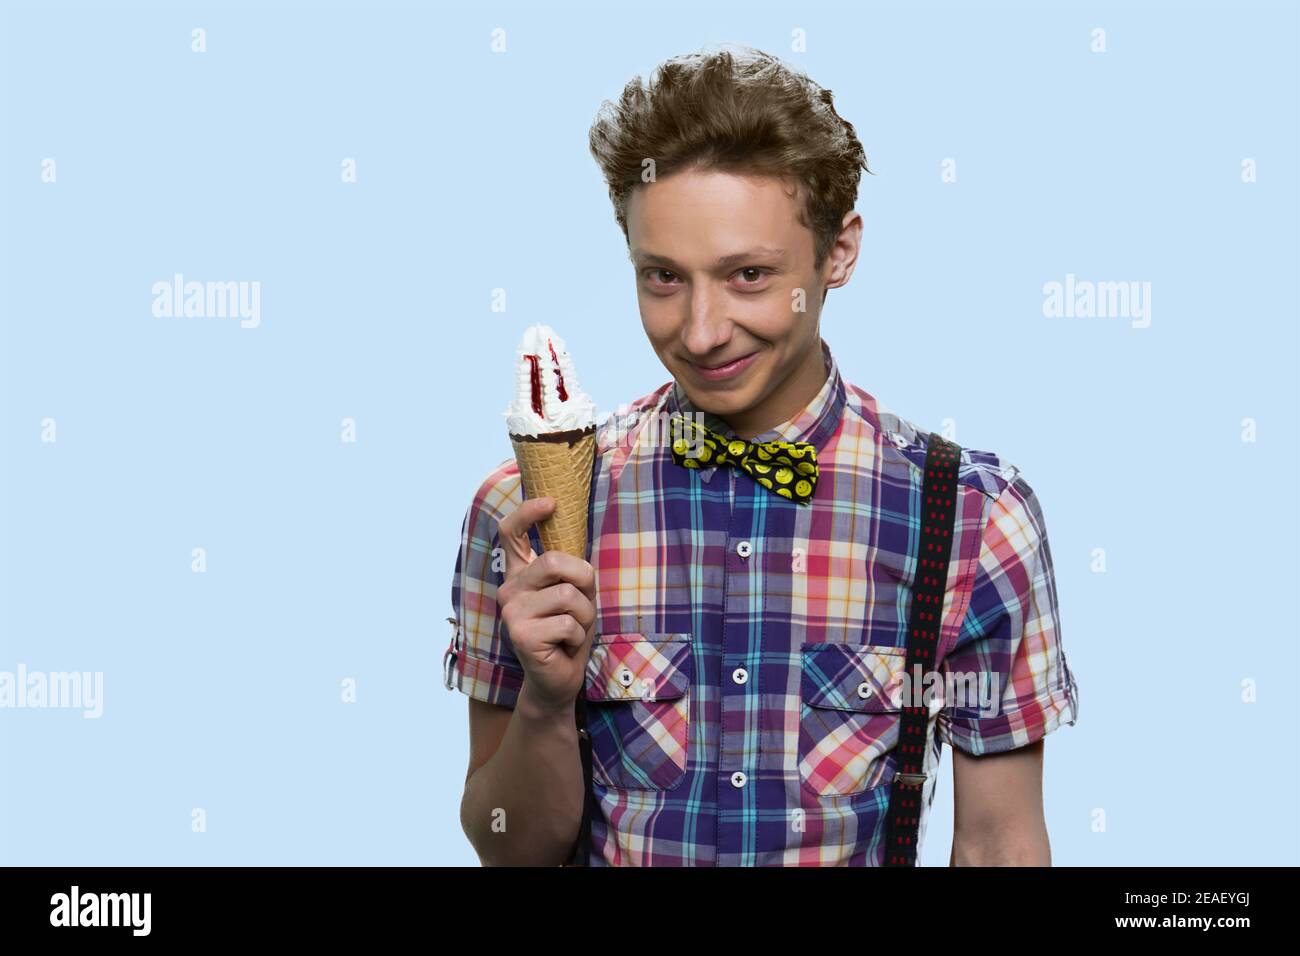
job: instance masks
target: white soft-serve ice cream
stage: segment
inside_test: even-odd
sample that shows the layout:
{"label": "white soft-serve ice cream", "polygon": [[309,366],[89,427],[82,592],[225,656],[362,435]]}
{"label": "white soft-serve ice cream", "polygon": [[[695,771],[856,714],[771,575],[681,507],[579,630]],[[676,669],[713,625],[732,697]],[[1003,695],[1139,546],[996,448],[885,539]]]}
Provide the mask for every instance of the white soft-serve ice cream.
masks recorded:
{"label": "white soft-serve ice cream", "polygon": [[573,362],[562,339],[548,325],[534,325],[526,330],[517,351],[516,396],[505,413],[509,433],[514,436],[535,438],[561,432],[584,431],[595,426],[595,405],[581,389]]}
{"label": "white soft-serve ice cream", "polygon": [[596,441],[595,406],[579,385],[574,365],[561,338],[547,325],[535,325],[526,330],[518,349],[515,398],[504,414],[527,498],[553,497],[557,503],[552,515],[537,525],[543,550],[555,550],[586,558],[589,499]]}

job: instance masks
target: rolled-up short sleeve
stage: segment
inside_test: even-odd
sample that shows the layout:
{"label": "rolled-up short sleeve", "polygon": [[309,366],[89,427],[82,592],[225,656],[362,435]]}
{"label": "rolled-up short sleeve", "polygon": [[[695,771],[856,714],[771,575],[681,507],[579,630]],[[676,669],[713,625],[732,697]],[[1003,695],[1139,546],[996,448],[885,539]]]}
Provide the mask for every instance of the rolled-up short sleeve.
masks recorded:
{"label": "rolled-up short sleeve", "polygon": [[1078,689],[1064,652],[1052,559],[1042,512],[1034,490],[1019,475],[990,504],[972,594],[959,636],[941,666],[947,677],[962,675],[959,687],[985,688],[977,700],[971,693],[948,703],[937,722],[940,738],[963,752],[974,755],[1012,750],[1032,744],[1058,727],[1077,722]]}
{"label": "rolled-up short sleeve", "polygon": [[497,588],[504,579],[504,555],[499,549],[498,522],[522,501],[521,481],[514,458],[504,462],[481,483],[466,514],[452,580],[453,638],[444,655],[444,670],[447,686],[487,703],[514,708],[525,674],[501,626],[497,600]]}

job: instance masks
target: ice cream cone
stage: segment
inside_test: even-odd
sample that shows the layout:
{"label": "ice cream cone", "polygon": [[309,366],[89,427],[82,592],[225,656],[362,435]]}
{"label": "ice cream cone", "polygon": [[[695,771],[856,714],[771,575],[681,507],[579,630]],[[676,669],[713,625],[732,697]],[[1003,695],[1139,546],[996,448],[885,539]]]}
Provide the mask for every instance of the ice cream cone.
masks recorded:
{"label": "ice cream cone", "polygon": [[526,330],[517,351],[515,399],[506,410],[507,425],[527,498],[554,497],[557,506],[551,517],[537,525],[543,550],[564,552],[586,560],[589,499],[596,441],[595,406],[579,385],[576,371],[562,339],[547,325],[535,325]]}
{"label": "ice cream cone", "polygon": [[550,433],[535,437],[511,434],[511,439],[527,498],[551,497],[557,502],[552,516],[537,525],[544,551],[559,551],[584,559],[586,555],[590,486],[595,447],[595,427],[585,429]]}

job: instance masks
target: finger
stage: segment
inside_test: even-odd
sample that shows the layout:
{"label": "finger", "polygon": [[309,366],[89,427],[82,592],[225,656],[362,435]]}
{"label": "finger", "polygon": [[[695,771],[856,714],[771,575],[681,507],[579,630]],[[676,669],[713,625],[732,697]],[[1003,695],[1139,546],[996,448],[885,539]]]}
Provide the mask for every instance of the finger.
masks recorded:
{"label": "finger", "polygon": [[572,616],[568,614],[560,614],[553,617],[544,619],[544,624],[542,630],[542,638],[545,642],[559,646],[563,646],[571,656],[579,651],[584,646],[586,639],[586,629]]}
{"label": "finger", "polygon": [[596,578],[593,566],[588,562],[582,559],[580,568],[574,567],[573,576],[569,578],[570,582],[575,584],[583,594],[594,603],[596,599]]}
{"label": "finger", "polygon": [[520,584],[531,590],[539,590],[561,582],[567,582],[573,585],[594,601],[595,595],[595,578],[593,568],[587,561],[560,551],[547,551],[532,561],[520,577]]}
{"label": "finger", "polygon": [[521,595],[519,599],[521,611],[529,618],[547,618],[566,614],[574,618],[584,631],[595,621],[595,607],[591,600],[575,586],[568,582],[562,582],[539,590]]}
{"label": "finger", "polygon": [[528,529],[554,512],[555,504],[554,498],[542,497],[525,500],[498,524],[499,541],[506,558],[505,578],[509,579],[518,573],[535,559],[536,555],[532,549],[528,534]]}

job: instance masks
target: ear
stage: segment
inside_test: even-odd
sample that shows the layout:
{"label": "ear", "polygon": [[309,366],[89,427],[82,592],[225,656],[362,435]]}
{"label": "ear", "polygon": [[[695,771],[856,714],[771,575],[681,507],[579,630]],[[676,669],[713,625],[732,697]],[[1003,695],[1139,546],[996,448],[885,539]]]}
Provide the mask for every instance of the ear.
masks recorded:
{"label": "ear", "polygon": [[847,284],[854,270],[861,247],[864,224],[862,217],[856,210],[850,210],[843,218],[840,232],[828,253],[827,261],[824,266],[826,278],[825,289],[837,288]]}

